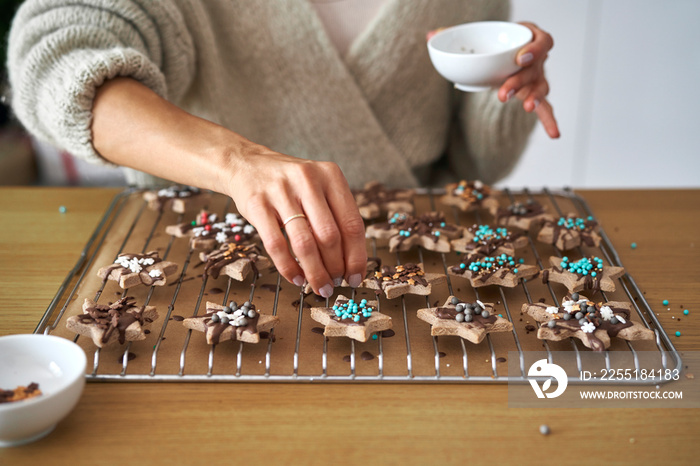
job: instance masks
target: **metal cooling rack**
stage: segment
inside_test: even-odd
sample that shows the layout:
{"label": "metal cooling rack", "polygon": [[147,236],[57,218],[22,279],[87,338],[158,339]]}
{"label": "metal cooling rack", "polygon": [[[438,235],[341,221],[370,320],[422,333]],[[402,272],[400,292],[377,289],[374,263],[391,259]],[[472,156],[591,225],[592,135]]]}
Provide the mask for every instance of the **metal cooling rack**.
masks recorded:
{"label": "metal cooling rack", "polygon": [[[90,381],[119,381],[294,382],[489,383],[528,382],[522,331],[514,326],[511,344],[517,348],[519,375],[503,375],[499,368],[495,345],[491,335],[487,334],[485,341],[476,346],[457,337],[440,337],[457,339],[461,348],[460,368],[457,375],[454,367],[448,372],[442,362],[438,337],[432,337],[432,355],[419,354],[422,359],[434,357],[434,369],[415,371],[414,364],[418,356],[410,338],[429,331],[426,323],[418,328],[409,318],[405,296],[399,297],[401,313],[393,316],[395,333],[404,337],[389,339],[379,334],[376,341],[376,369],[369,375],[358,370],[358,350],[356,341],[348,339],[349,370],[340,376],[329,370],[329,339],[324,337],[315,343],[314,357],[321,360],[320,372],[311,374],[300,372],[300,359],[309,356],[300,350],[302,339],[309,338],[302,331],[302,320],[311,318],[303,312],[305,295],[300,289],[293,348],[280,355],[275,344],[275,329],[271,330],[267,341],[262,340],[258,345],[265,345],[263,371],[248,372],[243,368],[248,346],[241,342],[229,342],[238,345],[232,369],[223,373],[216,369],[222,359],[231,357],[231,353],[216,357],[216,344],[207,351],[206,371],[191,373],[186,370],[192,330],[187,330],[179,353],[178,370],[168,373],[159,372],[159,363],[163,363],[161,348],[175,306],[193,308],[195,316],[205,294],[207,278],[203,279],[196,303],[180,303],[178,298],[195,250],[189,248],[165,316],[150,356],[150,368],[139,373],[129,369],[131,342],[127,343],[121,354],[121,364],[118,370],[107,373],[101,370],[101,349],[90,348],[93,363],[85,377]],[[49,334],[58,328],[70,304],[82,292],[81,286],[88,272],[94,272],[95,259],[117,226],[122,226],[124,208],[136,202],[141,203],[114,256],[122,252],[142,218],[146,205],[138,191],[129,188],[115,197],[91,236],[74,267],[69,272],[33,333]],[[680,356],[631,276],[626,273],[617,281],[632,304],[640,321],[655,333],[654,350],[663,369],[680,370],[682,365]],[[558,215],[564,215],[559,203],[571,202],[581,215],[594,216],[584,199],[567,189],[554,191],[545,188],[541,191],[503,191],[503,195],[512,203],[517,198],[548,199]],[[386,349],[396,350],[398,345],[405,354],[405,367],[400,375],[387,372]],[[607,235],[601,227],[602,243],[598,249],[608,263],[615,266],[623,266]],[[253,302],[258,276],[248,285],[228,279],[222,302],[227,303],[232,287],[250,286],[249,300]],[[622,351],[632,357],[636,371],[644,368],[634,342],[626,341]],[[503,288],[496,287],[508,319],[514,323],[514,312]],[[583,371],[580,344],[570,337],[570,350],[575,356],[578,373]],[[157,214],[141,252],[146,252],[161,221],[162,212]],[[419,190],[418,195],[427,196],[432,210],[436,210],[435,197],[445,190]],[[520,282],[523,299],[518,301],[518,306],[525,301],[532,304],[531,283]],[[278,315],[280,299],[280,277],[277,273],[272,315]],[[536,244],[528,234],[531,250],[540,269],[545,268]],[[603,353],[605,369],[616,368],[610,353],[620,353],[620,349]],[[490,363],[489,369],[476,371],[471,368],[485,356]],[[556,362],[549,342],[537,340],[543,344],[549,362]],[[272,360],[288,360],[282,373],[278,372]],[[171,236],[162,257],[167,260],[175,241]],[[554,302],[560,302],[561,298],[548,283],[547,288]],[[601,383],[639,384],[639,381],[615,380]],[[447,254],[441,255],[442,267],[447,274],[448,263]],[[455,295],[451,277],[447,275],[447,286],[451,295]],[[96,302],[104,292],[104,282],[93,297]],[[452,212],[457,224],[463,214],[453,208]],[[569,383],[587,383],[578,377],[569,377]],[[144,304],[149,304],[155,287],[150,288]],[[379,309],[390,302],[384,298],[380,298]],[[418,260],[423,263],[423,250],[417,250]],[[372,254],[377,255],[376,242],[371,242]],[[473,289],[477,299],[481,298],[481,289]],[[425,299],[427,308],[432,306],[428,295]],[[396,253],[396,262],[401,264],[401,255]],[[658,380],[650,380],[648,384],[659,384]],[[478,212],[474,219],[481,224]],[[80,336],[76,334],[72,340],[77,342]],[[228,199],[224,212],[231,205]],[[127,295],[128,290],[123,290],[122,297]],[[605,293],[601,292],[603,299],[607,300]],[[184,217],[180,214],[178,224]]]}

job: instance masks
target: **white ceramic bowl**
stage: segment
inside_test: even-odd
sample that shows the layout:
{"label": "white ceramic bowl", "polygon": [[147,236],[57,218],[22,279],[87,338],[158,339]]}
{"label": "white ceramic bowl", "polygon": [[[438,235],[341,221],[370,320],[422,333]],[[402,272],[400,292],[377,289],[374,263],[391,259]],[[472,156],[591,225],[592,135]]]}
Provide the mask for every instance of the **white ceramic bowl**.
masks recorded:
{"label": "white ceramic bowl", "polygon": [[7,390],[22,386],[26,386],[33,382],[39,384],[42,395],[30,399],[0,404],[0,447],[15,446],[38,440],[51,432],[59,421],[65,417],[77,404],[85,383],[86,356],[83,350],[73,342],[60,337],[45,335],[23,334],[0,337],[0,388]]}
{"label": "white ceramic bowl", "polygon": [[515,60],[518,50],[533,39],[532,32],[525,26],[509,22],[488,21],[463,24],[446,29],[435,34],[428,42],[429,55],[436,70],[445,78],[454,83],[456,88],[469,92],[483,91],[503,83],[507,77],[520,69]]}

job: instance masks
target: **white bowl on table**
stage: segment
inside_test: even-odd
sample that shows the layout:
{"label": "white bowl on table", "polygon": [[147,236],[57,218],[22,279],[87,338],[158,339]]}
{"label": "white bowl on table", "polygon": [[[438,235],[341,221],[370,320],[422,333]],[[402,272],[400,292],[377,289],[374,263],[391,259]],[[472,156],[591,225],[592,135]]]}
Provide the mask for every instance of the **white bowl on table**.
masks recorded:
{"label": "white bowl on table", "polygon": [[49,434],[55,427],[76,405],[84,388],[85,380],[86,357],[84,352],[78,345],[67,339],[49,335],[23,334],[0,337],[0,389],[13,390],[19,386],[27,386],[31,383],[37,383],[42,394],[33,398],[0,404],[0,447],[17,446],[37,440]]}
{"label": "white bowl on table", "polygon": [[464,24],[448,28],[437,33],[427,43],[430,58],[436,70],[446,79],[454,83],[456,88],[468,92],[484,91],[501,84],[511,75],[520,69],[515,60],[518,50],[531,41],[533,36],[531,30],[524,26],[516,23],[495,21],[484,21]]}

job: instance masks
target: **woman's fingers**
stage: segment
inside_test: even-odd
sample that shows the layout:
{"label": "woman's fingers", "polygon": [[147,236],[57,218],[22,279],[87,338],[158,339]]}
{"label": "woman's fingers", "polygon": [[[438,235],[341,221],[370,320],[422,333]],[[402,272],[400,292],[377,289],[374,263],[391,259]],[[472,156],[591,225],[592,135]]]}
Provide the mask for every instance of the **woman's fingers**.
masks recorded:
{"label": "woman's fingers", "polygon": [[531,65],[539,60],[544,61],[547,55],[554,45],[552,36],[548,33],[542,30],[534,24],[529,22],[521,22],[522,25],[529,28],[533,32],[533,37],[532,41],[520,49],[520,50],[516,56],[516,63],[523,67]]}
{"label": "woman's fingers", "polygon": [[297,286],[302,286],[305,281],[304,273],[299,265],[290,252],[288,243],[279,226],[279,221],[271,205],[261,196],[249,201],[245,214],[246,219],[255,227],[262,241],[266,251],[270,258],[274,263],[279,273],[287,280]]}
{"label": "woman's fingers", "polygon": [[557,122],[553,114],[553,109],[547,100],[544,99],[536,106],[535,111],[546,132],[551,138],[555,139],[560,137],[560,134]]}
{"label": "woman's fingers", "polygon": [[365,241],[365,234],[364,223],[360,215],[354,198],[347,183],[338,166],[331,163],[326,169],[328,173],[328,179],[332,181],[327,187],[326,194],[329,206],[332,212],[339,230],[342,241],[343,254],[345,262],[345,278],[350,286],[354,288],[359,286],[366,272],[367,256]]}

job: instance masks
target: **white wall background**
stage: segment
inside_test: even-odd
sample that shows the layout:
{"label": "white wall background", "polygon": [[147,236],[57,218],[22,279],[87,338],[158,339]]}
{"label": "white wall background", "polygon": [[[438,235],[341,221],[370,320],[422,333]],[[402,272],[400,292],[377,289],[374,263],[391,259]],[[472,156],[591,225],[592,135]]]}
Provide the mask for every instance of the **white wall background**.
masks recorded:
{"label": "white wall background", "polygon": [[554,107],[562,135],[559,140],[550,140],[540,126],[534,132],[523,158],[512,174],[498,185],[513,187],[565,186],[580,187],[700,187],[700,11],[700,0],[511,0],[513,21],[531,21],[552,34],[556,43],[547,61],[547,73],[551,88],[549,99]]}

